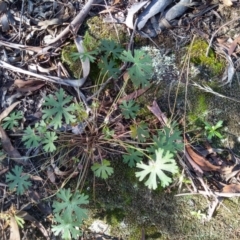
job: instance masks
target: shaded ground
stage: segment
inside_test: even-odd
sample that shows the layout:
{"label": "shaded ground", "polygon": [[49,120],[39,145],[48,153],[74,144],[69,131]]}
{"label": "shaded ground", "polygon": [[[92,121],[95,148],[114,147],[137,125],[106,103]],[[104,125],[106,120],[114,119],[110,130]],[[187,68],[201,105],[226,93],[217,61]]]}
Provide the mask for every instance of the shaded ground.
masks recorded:
{"label": "shaded ground", "polygon": [[[122,177],[117,177],[106,182],[109,184],[104,187],[104,183],[96,182],[96,206],[98,206],[99,215],[105,216],[113,227],[113,232],[115,236],[122,236],[123,239],[141,239],[142,235],[142,229],[144,229],[146,239],[223,239],[239,239],[239,210],[237,198],[230,199],[226,199],[216,212],[213,218],[210,222],[203,222],[204,215],[207,211],[208,200],[202,196],[191,195],[187,196],[175,196],[176,191],[171,192],[159,190],[155,192],[146,191],[143,186],[133,186],[132,184],[126,185],[126,175],[119,171]],[[127,224],[128,228],[120,228],[116,221],[123,221]],[[191,214],[199,211],[203,212],[203,217],[198,217]],[[109,192],[107,186],[112,187]],[[138,227],[135,223],[138,222]]]}

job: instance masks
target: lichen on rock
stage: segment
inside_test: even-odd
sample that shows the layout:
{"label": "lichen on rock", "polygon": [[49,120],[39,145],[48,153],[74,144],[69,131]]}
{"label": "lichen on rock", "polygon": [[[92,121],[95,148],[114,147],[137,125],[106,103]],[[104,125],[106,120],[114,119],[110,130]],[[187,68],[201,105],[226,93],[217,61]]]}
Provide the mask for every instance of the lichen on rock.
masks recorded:
{"label": "lichen on rock", "polygon": [[155,47],[149,46],[144,46],[140,49],[144,51],[151,57],[152,61],[153,69],[153,73],[152,80],[155,81],[159,82],[163,80],[166,81],[170,82],[178,79],[179,73],[176,63],[175,54],[173,53],[168,54],[164,53],[164,49],[159,49]]}

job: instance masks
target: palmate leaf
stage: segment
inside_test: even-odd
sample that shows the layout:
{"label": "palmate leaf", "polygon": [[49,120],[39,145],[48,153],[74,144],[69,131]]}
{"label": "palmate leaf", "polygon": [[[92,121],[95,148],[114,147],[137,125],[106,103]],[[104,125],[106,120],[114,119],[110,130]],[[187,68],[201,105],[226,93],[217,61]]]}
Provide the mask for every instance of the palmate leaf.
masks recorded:
{"label": "palmate leaf", "polygon": [[123,116],[127,119],[131,118],[135,118],[140,108],[138,104],[137,104],[132,100],[126,101],[124,100],[120,106],[120,107],[122,111]]}
{"label": "palmate leaf", "polygon": [[109,77],[111,77],[116,80],[119,75],[120,71],[118,67],[117,67],[115,62],[114,61],[110,59],[109,61],[105,55],[101,60],[101,61],[98,65],[98,66],[101,70],[102,74],[106,74],[107,73]]}
{"label": "palmate leaf", "polygon": [[155,156],[155,151],[160,148],[164,150],[164,154],[165,153],[168,151],[172,153],[177,153],[175,152],[183,150],[183,143],[181,135],[181,132],[175,127],[170,128],[166,126],[161,130],[160,129],[157,133],[157,136],[153,136],[154,144],[150,147],[148,149],[149,152]]}
{"label": "palmate leaf", "polygon": [[128,154],[124,154],[123,157],[123,162],[127,164],[128,164],[128,166],[132,168],[133,167],[135,167],[136,163],[140,162],[142,160],[143,154],[139,151],[131,148],[127,148],[127,150]]}
{"label": "palmate leaf", "polygon": [[82,208],[81,205],[89,203],[88,198],[88,196],[83,194],[78,194],[80,193],[76,192],[73,194],[71,193],[70,189],[61,189],[57,195],[57,197],[62,201],[60,202],[54,201],[53,206],[54,210],[54,213],[60,214],[67,222],[71,220],[72,221],[74,222],[75,220],[79,222],[80,222],[87,217],[87,210]]}
{"label": "palmate leaf", "polygon": [[118,59],[119,58],[121,53],[122,53],[123,49],[120,45],[115,42],[111,40],[103,39],[105,40],[101,40],[100,49],[106,53],[105,55],[108,56],[112,55],[110,56],[114,59]]}
{"label": "palmate leaf", "polygon": [[43,140],[41,141],[43,145],[43,149],[47,152],[52,152],[56,150],[56,146],[54,145],[54,141],[58,139],[58,138],[55,132],[51,132],[47,131],[44,136]]}
{"label": "palmate leaf", "polygon": [[4,124],[3,122],[2,127],[5,129],[13,129],[13,127],[18,126],[19,122],[18,124],[18,120],[21,120],[23,117],[21,112],[14,112],[12,113],[7,117],[3,119]]}
{"label": "palmate leaf", "polygon": [[62,88],[60,88],[59,92],[56,93],[56,100],[54,95],[49,95],[49,97],[45,97],[45,101],[42,105],[49,108],[42,110],[43,114],[42,118],[49,122],[49,123],[53,125],[54,129],[56,129],[62,126],[62,118],[64,117],[67,124],[72,123],[70,122],[75,122],[76,120],[75,116],[70,113],[75,111],[75,107],[74,104],[67,106],[71,101],[73,97],[69,96],[64,97],[64,92]]}
{"label": "palmate leaf", "polygon": [[42,136],[47,132],[47,125],[42,119],[41,121],[35,124],[35,128],[39,135]]}
{"label": "palmate leaf", "polygon": [[144,87],[149,85],[149,79],[151,78],[153,71],[151,58],[144,52],[140,50],[134,50],[134,57],[131,52],[132,51],[124,51],[121,57],[120,58],[124,61],[133,63],[133,64],[129,69],[128,67],[128,72],[133,83],[136,87],[140,87],[140,86]]}
{"label": "palmate leaf", "polygon": [[135,173],[136,177],[138,177],[140,181],[141,181],[148,176],[148,178],[145,184],[149,189],[153,189],[153,190],[157,188],[157,178],[159,178],[162,187],[165,187],[169,185],[172,181],[172,180],[169,176],[168,177],[164,171],[168,172],[172,174],[178,173],[178,168],[176,164],[176,162],[173,158],[173,154],[171,154],[168,150],[164,155],[164,150],[162,149],[157,149],[155,155],[156,153],[156,160],[150,160],[148,165],[143,163],[144,162],[138,163],[137,164],[137,168],[139,168],[143,170]]}
{"label": "palmate leaf", "polygon": [[34,147],[38,147],[40,143],[41,139],[41,137],[37,135],[36,134],[34,130],[35,129],[32,129],[29,125],[24,131],[24,136],[23,134],[22,141],[23,141],[25,146],[28,148]]}
{"label": "palmate leaf", "polygon": [[146,123],[142,122],[139,123],[141,124],[135,125],[130,126],[131,132],[131,137],[134,138],[138,138],[136,139],[140,142],[145,142],[147,138],[149,138],[150,135],[149,134],[148,125]]}
{"label": "palmate leaf", "polygon": [[87,59],[91,62],[93,63],[96,59],[96,54],[97,56],[98,52],[97,50],[92,50],[94,51],[88,51],[81,53],[75,52],[70,54],[70,55],[73,60],[73,61],[77,61],[80,57],[82,61],[86,61]]}
{"label": "palmate leaf", "polygon": [[114,168],[110,167],[110,162],[108,160],[104,159],[103,160],[101,164],[97,163],[94,163],[92,167],[91,168],[95,175],[95,176],[99,177],[103,179],[107,179],[109,176],[113,174],[113,169]]}
{"label": "palmate leaf", "polygon": [[78,239],[78,237],[82,235],[82,232],[79,230],[77,230],[77,226],[79,229],[79,227],[82,223],[83,222],[72,221],[72,219],[63,218],[57,214],[55,214],[54,219],[54,221],[58,224],[52,226],[52,231],[53,231],[55,236],[58,236],[60,233],[62,238],[67,240],[74,239]]}
{"label": "palmate leaf", "polygon": [[14,190],[16,187],[17,193],[17,195],[22,195],[25,191],[27,189],[31,186],[31,182],[28,181],[29,177],[30,176],[26,175],[22,176],[22,167],[16,166],[15,167],[12,171],[13,173],[14,174],[10,173],[6,174],[6,181],[8,184],[10,190]]}

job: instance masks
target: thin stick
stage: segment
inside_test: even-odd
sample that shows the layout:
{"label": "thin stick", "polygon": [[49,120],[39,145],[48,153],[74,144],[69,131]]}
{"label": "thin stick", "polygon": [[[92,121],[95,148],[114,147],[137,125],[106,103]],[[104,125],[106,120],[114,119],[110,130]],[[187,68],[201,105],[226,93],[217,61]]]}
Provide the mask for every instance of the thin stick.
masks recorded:
{"label": "thin stick", "polygon": [[55,44],[58,46],[62,43],[67,36],[66,35],[72,31],[76,34],[80,27],[90,10],[92,6],[95,2],[97,0],[89,0],[87,3],[68,26],[55,38],[48,44],[51,45]]}
{"label": "thin stick", "polygon": [[23,0],[22,0],[21,13],[20,17],[19,30],[19,39],[21,39],[20,34],[21,36],[21,34],[22,20],[24,8],[25,1]]}
{"label": "thin stick", "polygon": [[53,83],[65,85],[73,87],[80,87],[84,84],[85,80],[85,78],[77,79],[63,79],[58,77],[52,76],[48,76],[42,75],[17,67],[14,66],[1,60],[0,61],[0,67],[16,72],[21,73],[28,75],[47,81],[53,82]]}

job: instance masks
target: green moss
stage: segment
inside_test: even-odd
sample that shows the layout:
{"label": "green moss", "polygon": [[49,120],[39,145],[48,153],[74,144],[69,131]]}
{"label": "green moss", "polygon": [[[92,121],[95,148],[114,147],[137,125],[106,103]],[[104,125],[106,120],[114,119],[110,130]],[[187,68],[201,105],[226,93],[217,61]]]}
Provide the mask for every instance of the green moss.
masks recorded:
{"label": "green moss", "polygon": [[117,208],[110,210],[106,211],[106,213],[105,214],[107,223],[111,225],[113,228],[118,226],[123,219],[124,219],[125,215],[123,210],[119,208]]}
{"label": "green moss", "polygon": [[100,16],[96,16],[89,19],[86,24],[87,24],[88,29],[85,34],[84,37],[84,46],[89,50],[93,50],[97,48],[99,44],[100,40],[105,39],[112,40],[119,43],[123,45],[128,42],[129,38],[127,34],[126,35],[126,30],[123,24],[117,24],[115,25],[116,29],[115,29],[113,24],[108,24],[103,22],[103,18]]}
{"label": "green moss", "polygon": [[63,47],[61,55],[61,60],[62,58],[63,63],[66,63],[68,68],[69,68],[70,74],[73,77],[77,79],[79,79],[81,76],[82,71],[82,67],[80,59],[73,61],[71,54],[74,53],[78,52],[77,48],[76,48],[75,44],[71,44]]}
{"label": "green moss", "polygon": [[191,62],[201,69],[208,72],[210,76],[211,77],[222,74],[225,66],[225,61],[221,58],[215,54],[215,53],[211,48],[208,55],[209,56],[206,56],[206,52],[208,47],[208,43],[201,39],[197,39],[193,44],[190,53],[190,58]]}
{"label": "green moss", "polygon": [[[80,59],[78,59],[75,61],[72,59],[71,54],[73,53],[77,53],[78,51],[74,43],[73,45],[68,45],[64,47],[63,47],[61,55],[62,62],[66,64],[68,69],[71,76],[77,79],[78,79],[81,77],[82,71],[82,65]],[[90,63],[90,71],[89,76],[93,81],[96,84],[100,74],[100,69],[99,69],[97,64],[94,62],[95,63]],[[100,79],[101,81],[104,79]]]}
{"label": "green moss", "polygon": [[[137,115],[140,119],[144,119],[146,121],[150,121],[154,119],[155,117],[150,111],[148,108],[144,107],[143,107],[138,111]],[[143,105],[146,106],[146,103]]]}
{"label": "green moss", "polygon": [[208,111],[208,102],[207,102],[210,96],[207,94],[203,92],[197,91],[197,90],[193,92],[196,94],[192,94],[196,97],[193,99],[191,99],[191,108],[189,113],[188,114],[188,120],[191,122],[195,122],[199,120],[204,118]]}
{"label": "green moss", "polygon": [[160,240],[165,239],[159,231],[156,226],[141,226],[137,225],[139,226],[133,226],[131,233],[131,237],[130,235],[129,240],[131,240],[142,239],[143,235],[147,240]]}

